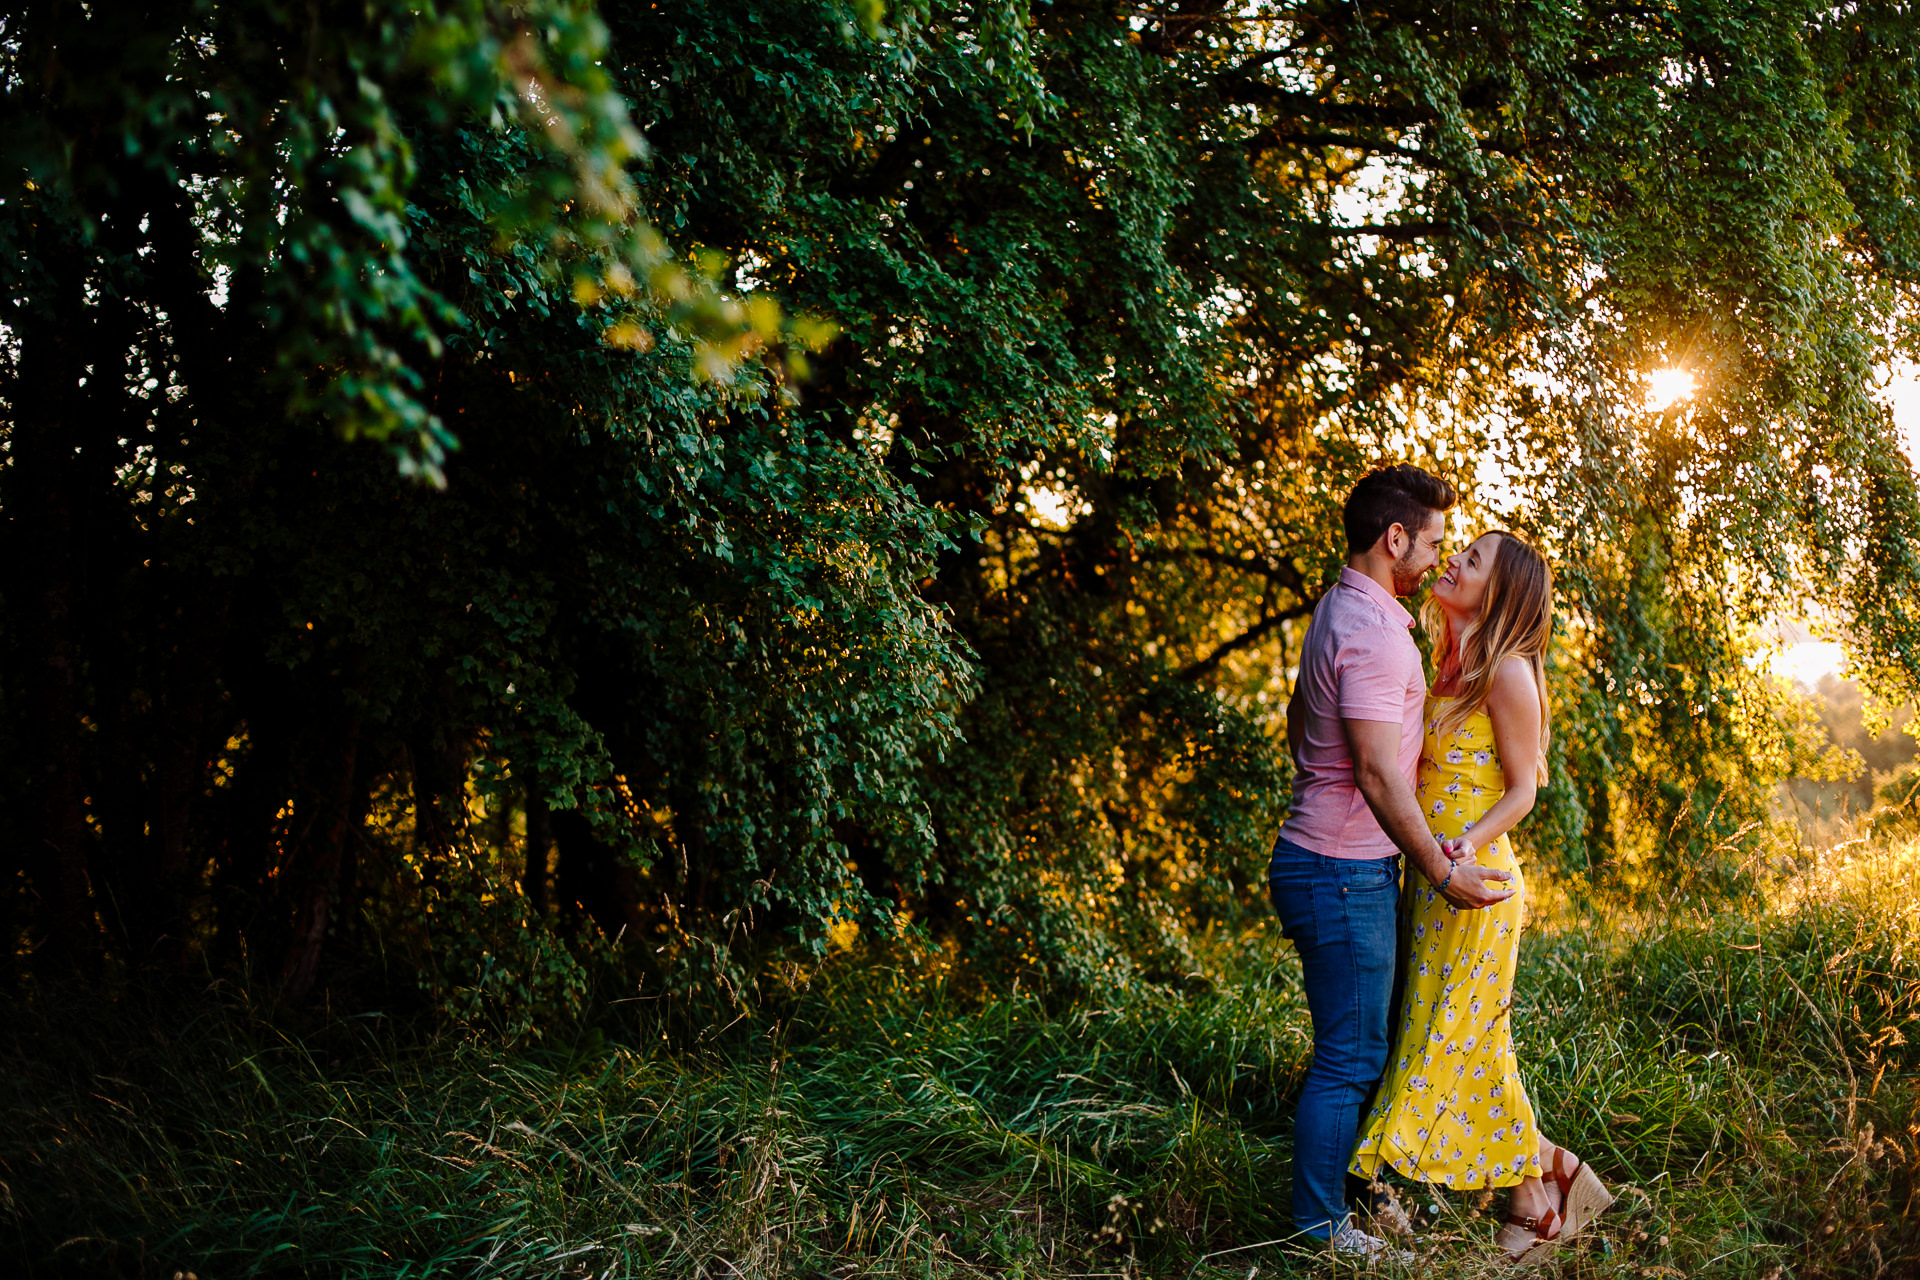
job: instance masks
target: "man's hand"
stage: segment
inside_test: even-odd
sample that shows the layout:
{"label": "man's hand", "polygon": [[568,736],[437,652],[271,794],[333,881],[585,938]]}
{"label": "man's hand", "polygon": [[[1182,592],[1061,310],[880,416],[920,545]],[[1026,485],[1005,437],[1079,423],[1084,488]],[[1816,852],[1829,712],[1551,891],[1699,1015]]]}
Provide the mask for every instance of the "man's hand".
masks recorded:
{"label": "man's hand", "polygon": [[1462,861],[1455,864],[1441,896],[1453,906],[1463,910],[1476,910],[1502,902],[1513,896],[1513,890],[1505,885],[1511,878],[1511,872],[1480,866],[1472,862]]}
{"label": "man's hand", "polygon": [[1505,886],[1511,879],[1511,873],[1478,866],[1476,859],[1477,851],[1473,842],[1466,834],[1440,839],[1441,852],[1448,858],[1452,868],[1442,895],[1450,904],[1459,909],[1473,910],[1496,904],[1513,896],[1513,891]]}

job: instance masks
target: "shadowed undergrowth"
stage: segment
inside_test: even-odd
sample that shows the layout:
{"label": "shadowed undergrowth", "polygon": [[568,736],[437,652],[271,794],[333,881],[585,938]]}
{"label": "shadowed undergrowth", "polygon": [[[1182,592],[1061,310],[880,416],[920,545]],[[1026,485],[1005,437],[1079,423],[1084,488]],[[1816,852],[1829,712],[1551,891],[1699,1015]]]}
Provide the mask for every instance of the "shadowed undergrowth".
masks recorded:
{"label": "shadowed undergrowth", "polygon": [[[1181,985],[1078,995],[992,988],[945,953],[897,949],[841,955],[805,972],[757,1019],[676,1045],[636,1014],[563,1048],[516,1049],[471,1036],[411,1038],[378,1016],[333,1019],[292,1037],[221,989],[182,1010],[16,998],[0,1037],[0,1239],[33,1275],[226,1276],[1228,1276],[1301,1273],[1316,1264],[1275,1241],[1286,1235],[1288,1111],[1310,1048],[1296,962],[1271,923],[1196,940],[1203,968]],[[1908,839],[1780,880],[1764,908],[1686,905],[1648,916],[1615,915],[1560,891],[1541,904],[1527,943],[1515,1029],[1544,1127],[1588,1157],[1621,1194],[1619,1206],[1553,1266],[1579,1276],[1894,1276],[1920,1273],[1913,1199],[1920,1141],[1920,846]],[[1491,1274],[1486,1244],[1497,1216],[1475,1199],[1411,1193],[1424,1275]]]}

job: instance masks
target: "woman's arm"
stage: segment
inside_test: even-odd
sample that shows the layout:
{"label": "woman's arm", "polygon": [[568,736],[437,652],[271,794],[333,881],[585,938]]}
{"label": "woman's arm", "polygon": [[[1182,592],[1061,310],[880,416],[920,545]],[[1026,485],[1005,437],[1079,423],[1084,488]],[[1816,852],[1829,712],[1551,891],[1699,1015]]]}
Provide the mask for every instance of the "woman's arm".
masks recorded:
{"label": "woman's arm", "polygon": [[1504,778],[1505,793],[1471,829],[1453,843],[1456,849],[1464,840],[1474,853],[1487,847],[1521,821],[1530,811],[1536,799],[1541,727],[1541,703],[1529,665],[1523,658],[1509,657],[1496,672],[1486,705]]}

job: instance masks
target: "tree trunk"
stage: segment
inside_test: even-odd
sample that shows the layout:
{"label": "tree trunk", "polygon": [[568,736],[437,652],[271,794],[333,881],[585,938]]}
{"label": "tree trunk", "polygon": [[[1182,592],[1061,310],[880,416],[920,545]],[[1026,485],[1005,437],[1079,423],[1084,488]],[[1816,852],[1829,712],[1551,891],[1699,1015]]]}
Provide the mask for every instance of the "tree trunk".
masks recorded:
{"label": "tree trunk", "polygon": [[71,976],[89,965],[97,950],[98,932],[90,884],[82,747],[82,651],[76,614],[81,593],[74,503],[76,423],[72,422],[86,368],[80,341],[84,327],[82,278],[66,246],[38,247],[53,283],[50,319],[22,332],[7,495],[8,537],[22,647],[25,712],[22,737],[30,760],[26,823],[18,838],[33,897],[39,901],[36,964],[49,977]]}
{"label": "tree trunk", "polygon": [[303,887],[294,919],[293,936],[284,968],[285,993],[295,1002],[306,999],[316,981],[343,863],[361,818],[363,788],[359,784],[360,727],[356,717],[348,722],[344,730],[310,766],[314,774],[307,795],[319,808],[301,844],[300,881]]}
{"label": "tree trunk", "polygon": [[554,884],[562,913],[573,912],[591,919],[610,938],[618,936],[623,928],[636,927],[643,921],[638,899],[639,874],[613,850],[597,838],[587,817],[577,810],[559,811],[551,814],[551,826],[559,852]]}
{"label": "tree trunk", "polygon": [[548,864],[553,845],[553,834],[550,812],[537,781],[528,788],[526,800],[526,860],[521,879],[521,887],[535,918],[544,918],[549,906],[551,882]]}
{"label": "tree trunk", "polygon": [[419,735],[409,743],[408,752],[414,799],[416,831],[422,844],[431,851],[425,871],[430,882],[437,878],[443,865],[460,856],[468,823],[465,789],[467,764],[467,744],[433,731]]}
{"label": "tree trunk", "polygon": [[190,608],[181,623],[173,662],[168,664],[154,759],[148,857],[154,893],[145,942],[150,961],[160,972],[177,973],[187,960],[195,905],[206,891],[201,871],[206,861],[192,845],[194,813],[205,786],[210,759],[207,727],[209,704],[214,696],[212,654],[224,624],[224,605],[202,610]]}
{"label": "tree trunk", "polygon": [[242,728],[248,744],[232,785],[221,798],[222,808],[214,884],[216,931],[213,946],[213,965],[224,970],[243,970],[253,956],[271,956],[288,946],[284,923],[274,912],[270,875],[277,861],[276,816],[292,792],[290,744],[276,681],[248,700],[252,714]]}

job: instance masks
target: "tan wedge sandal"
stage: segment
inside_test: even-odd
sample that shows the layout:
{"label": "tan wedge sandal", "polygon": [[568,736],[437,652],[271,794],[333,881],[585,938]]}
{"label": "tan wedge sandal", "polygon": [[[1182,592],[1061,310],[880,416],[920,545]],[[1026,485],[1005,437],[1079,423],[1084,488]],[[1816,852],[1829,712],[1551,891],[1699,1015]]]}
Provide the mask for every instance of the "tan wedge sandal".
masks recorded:
{"label": "tan wedge sandal", "polygon": [[1559,1233],[1559,1239],[1569,1238],[1594,1221],[1615,1199],[1591,1168],[1564,1148],[1557,1146],[1546,1177],[1555,1183],[1561,1194],[1561,1214],[1564,1220]]}
{"label": "tan wedge sandal", "polygon": [[1516,1269],[1530,1268],[1542,1262],[1556,1250],[1566,1234],[1565,1219],[1561,1213],[1550,1209],[1536,1217],[1509,1214],[1496,1237],[1496,1244],[1506,1253],[1508,1262]]}
{"label": "tan wedge sandal", "polygon": [[1557,1148],[1541,1179],[1559,1191],[1560,1207],[1531,1218],[1510,1213],[1495,1240],[1516,1269],[1537,1266],[1614,1202],[1614,1198],[1591,1168],[1564,1148]]}

